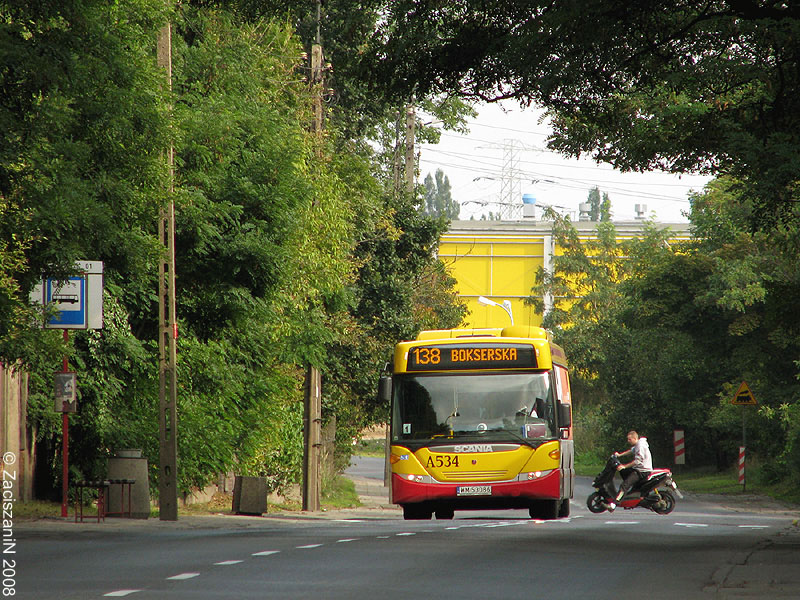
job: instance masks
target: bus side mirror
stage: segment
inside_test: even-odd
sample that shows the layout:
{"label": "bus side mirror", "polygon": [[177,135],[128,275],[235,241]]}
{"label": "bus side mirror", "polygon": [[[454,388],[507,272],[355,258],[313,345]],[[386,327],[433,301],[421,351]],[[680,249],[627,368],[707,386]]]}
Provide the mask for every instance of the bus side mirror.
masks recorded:
{"label": "bus side mirror", "polygon": [[383,402],[387,402],[387,403],[391,401],[392,379],[390,376],[383,376],[379,378],[378,395],[378,399]]}
{"label": "bus side mirror", "polygon": [[571,425],[571,405],[566,403],[559,402],[558,407],[559,428],[569,428]]}

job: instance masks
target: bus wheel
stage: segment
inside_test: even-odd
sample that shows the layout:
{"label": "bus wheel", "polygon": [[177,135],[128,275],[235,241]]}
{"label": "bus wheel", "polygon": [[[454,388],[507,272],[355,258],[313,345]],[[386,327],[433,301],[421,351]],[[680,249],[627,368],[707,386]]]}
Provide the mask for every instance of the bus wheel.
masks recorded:
{"label": "bus wheel", "polygon": [[432,510],[427,509],[423,506],[413,505],[403,505],[403,516],[405,520],[430,520],[432,516]]}
{"label": "bus wheel", "polygon": [[449,508],[445,509],[437,509],[435,512],[435,516],[437,520],[452,520],[454,517],[454,509]]}
{"label": "bus wheel", "polygon": [[529,509],[530,518],[544,520],[554,520],[558,518],[561,507],[561,501],[557,500],[538,500]]}
{"label": "bus wheel", "polygon": [[565,518],[569,517],[570,513],[570,502],[569,497],[561,501],[559,510],[558,515],[559,518]]}

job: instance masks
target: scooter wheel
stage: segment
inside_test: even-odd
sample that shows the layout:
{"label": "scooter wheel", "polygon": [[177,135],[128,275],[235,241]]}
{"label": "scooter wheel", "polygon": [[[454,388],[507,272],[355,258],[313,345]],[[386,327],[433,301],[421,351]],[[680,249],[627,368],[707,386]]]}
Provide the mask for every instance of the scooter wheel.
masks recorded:
{"label": "scooter wheel", "polygon": [[653,506],[653,510],[659,514],[663,514],[665,515],[671,513],[674,509],[676,503],[673,494],[667,490],[659,490],[661,501]]}
{"label": "scooter wheel", "polygon": [[603,496],[598,492],[594,492],[588,497],[587,502],[587,507],[590,512],[597,514],[601,513],[606,511],[606,507]]}

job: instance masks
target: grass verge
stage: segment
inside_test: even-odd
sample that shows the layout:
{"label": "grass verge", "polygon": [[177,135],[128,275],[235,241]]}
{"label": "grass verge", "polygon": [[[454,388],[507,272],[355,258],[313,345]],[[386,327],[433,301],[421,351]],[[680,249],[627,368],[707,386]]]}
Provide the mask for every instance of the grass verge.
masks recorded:
{"label": "grass verge", "polygon": [[385,455],[385,439],[362,439],[353,450],[354,450],[353,454],[361,456],[378,457],[383,458]]}
{"label": "grass verge", "polygon": [[346,477],[339,475],[334,478],[331,482],[324,486],[321,501],[322,508],[332,510],[346,508],[354,508],[362,506],[355,488],[353,481]]}

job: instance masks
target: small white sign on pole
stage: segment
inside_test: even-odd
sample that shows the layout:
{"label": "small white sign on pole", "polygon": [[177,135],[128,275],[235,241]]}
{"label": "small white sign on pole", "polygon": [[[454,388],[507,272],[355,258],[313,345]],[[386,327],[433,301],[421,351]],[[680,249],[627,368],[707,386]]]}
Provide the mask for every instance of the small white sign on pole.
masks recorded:
{"label": "small white sign on pole", "polygon": [[76,373],[72,372],[58,372],[54,374],[55,392],[55,402],[54,406],[55,412],[77,412],[77,407],[76,402],[77,396]]}

